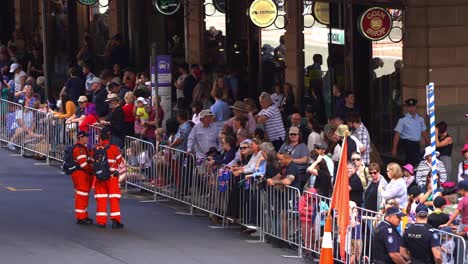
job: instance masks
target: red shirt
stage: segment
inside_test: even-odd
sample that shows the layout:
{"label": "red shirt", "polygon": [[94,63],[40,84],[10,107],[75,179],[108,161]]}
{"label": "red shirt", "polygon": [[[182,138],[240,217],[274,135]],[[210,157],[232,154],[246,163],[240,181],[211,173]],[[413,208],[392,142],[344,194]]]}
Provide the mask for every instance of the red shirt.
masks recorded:
{"label": "red shirt", "polygon": [[[161,127],[163,119],[164,119],[164,111],[162,107],[160,106],[159,105],[158,114],[158,127]],[[153,138],[155,137],[155,133],[156,127],[154,126],[148,126],[147,132],[146,134],[147,138]],[[156,117],[154,109],[152,109],[149,115],[149,117],[148,121],[155,121],[155,117]]]}
{"label": "red shirt", "polygon": [[125,104],[122,108],[124,115],[124,122],[133,123],[135,122],[135,118],[133,110],[134,110],[134,105],[133,103],[131,104]]}
{"label": "red shirt", "polygon": [[97,122],[98,122],[98,117],[95,115],[88,114],[85,118],[81,123],[79,126],[79,130],[87,133],[89,132],[89,128],[88,125],[92,125]]}

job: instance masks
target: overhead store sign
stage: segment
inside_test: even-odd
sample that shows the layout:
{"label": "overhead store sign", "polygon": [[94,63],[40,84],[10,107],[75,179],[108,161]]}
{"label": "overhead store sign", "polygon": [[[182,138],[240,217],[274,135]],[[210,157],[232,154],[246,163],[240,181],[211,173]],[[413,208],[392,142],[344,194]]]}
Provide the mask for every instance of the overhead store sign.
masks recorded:
{"label": "overhead store sign", "polygon": [[338,29],[332,29],[332,32],[328,34],[329,42],[330,43],[338,45],[344,45],[345,43],[345,37],[344,30]]}
{"label": "overhead store sign", "polygon": [[251,21],[258,27],[265,28],[271,26],[275,21],[278,15],[278,8],[276,4],[273,0],[255,0],[251,5],[249,9],[249,13]]}
{"label": "overhead store sign", "polygon": [[226,0],[213,0],[213,4],[216,10],[222,13],[223,13],[227,12],[225,10],[225,6]]}
{"label": "overhead store sign", "polygon": [[361,16],[359,20],[359,24],[358,26],[360,30],[364,37],[368,38],[369,40],[376,41],[383,39],[388,36],[392,28],[392,18],[390,14],[386,9],[378,7],[374,7],[366,10]]}
{"label": "overhead store sign", "polygon": [[313,16],[317,22],[324,25],[328,25],[330,24],[329,7],[329,3],[319,2],[315,2],[313,5]]}
{"label": "overhead store sign", "polygon": [[85,5],[90,6],[95,4],[99,1],[97,0],[78,0],[79,3]]}
{"label": "overhead store sign", "polygon": [[176,13],[180,8],[181,4],[181,0],[153,0],[153,4],[157,10],[161,13],[165,15],[171,15]]}

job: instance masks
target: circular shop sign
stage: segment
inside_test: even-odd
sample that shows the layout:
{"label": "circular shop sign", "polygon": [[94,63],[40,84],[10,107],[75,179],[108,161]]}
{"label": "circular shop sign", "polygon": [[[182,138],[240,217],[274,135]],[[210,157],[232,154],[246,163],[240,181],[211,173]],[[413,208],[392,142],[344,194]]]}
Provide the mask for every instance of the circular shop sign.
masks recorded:
{"label": "circular shop sign", "polygon": [[275,21],[278,15],[278,9],[276,3],[272,0],[255,0],[251,5],[249,9],[249,13],[251,21],[258,27],[265,28],[271,26]]}
{"label": "circular shop sign", "polygon": [[224,14],[225,12],[225,5],[226,1],[224,0],[213,0],[213,4],[216,10],[219,11],[219,12]]}
{"label": "circular shop sign", "polygon": [[179,9],[181,5],[181,0],[153,0],[153,4],[157,10],[161,13],[165,15],[172,15],[176,13]]}
{"label": "circular shop sign", "polygon": [[329,25],[330,24],[329,7],[329,3],[319,2],[315,2],[313,5],[313,15],[315,19],[316,20],[321,24],[325,25]]}
{"label": "circular shop sign", "polygon": [[386,9],[378,7],[374,7],[366,10],[361,16],[359,20],[359,24],[358,26],[360,30],[364,37],[368,38],[369,40],[376,41],[383,39],[388,36],[392,28],[392,19],[390,13]]}
{"label": "circular shop sign", "polygon": [[90,6],[95,4],[99,1],[97,0],[78,0],[79,3],[85,5]]}

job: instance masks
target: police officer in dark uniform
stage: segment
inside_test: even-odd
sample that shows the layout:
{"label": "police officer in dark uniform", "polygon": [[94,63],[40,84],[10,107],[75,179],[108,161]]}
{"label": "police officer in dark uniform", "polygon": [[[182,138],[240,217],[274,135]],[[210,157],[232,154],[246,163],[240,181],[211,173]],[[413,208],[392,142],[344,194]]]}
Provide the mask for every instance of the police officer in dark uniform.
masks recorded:
{"label": "police officer in dark uniform", "polygon": [[407,107],[407,113],[404,117],[400,118],[394,130],[395,134],[394,134],[392,150],[392,156],[396,158],[397,154],[398,145],[400,142],[406,157],[406,163],[409,163],[416,167],[420,159],[419,155],[420,149],[420,142],[422,137],[428,145],[430,142],[428,133],[426,131],[426,127],[424,118],[417,114],[416,110],[417,100],[413,98],[405,100],[405,104]]}
{"label": "police officer in dark uniform", "polygon": [[411,261],[411,263],[417,264],[442,263],[440,241],[437,231],[431,228],[427,224],[427,220],[429,212],[428,207],[421,203],[416,207],[416,223],[408,225],[402,239],[401,252],[404,258]]}
{"label": "police officer in dark uniform", "polygon": [[380,222],[375,231],[372,242],[373,246],[372,253],[372,264],[403,264],[408,262],[402,257],[400,253],[401,237],[396,227],[400,225],[401,218],[406,215],[402,212],[396,207],[391,207],[387,209],[385,216],[384,221]]}

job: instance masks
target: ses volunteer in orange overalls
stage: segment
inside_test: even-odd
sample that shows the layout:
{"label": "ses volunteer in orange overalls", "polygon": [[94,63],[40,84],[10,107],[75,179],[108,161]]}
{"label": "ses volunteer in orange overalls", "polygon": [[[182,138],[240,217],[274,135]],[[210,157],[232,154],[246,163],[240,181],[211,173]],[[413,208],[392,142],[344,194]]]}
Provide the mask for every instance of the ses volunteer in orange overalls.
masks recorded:
{"label": "ses volunteer in orange overalls", "polygon": [[[121,194],[119,186],[119,177],[117,169],[122,161],[122,155],[117,145],[110,144],[110,131],[106,126],[101,130],[100,139],[100,143],[96,145],[93,149],[91,157],[93,158],[94,168],[96,174],[95,189],[95,196],[97,203],[96,223],[100,227],[105,227],[107,220],[107,206],[108,198],[110,201],[110,218],[112,221],[112,228],[123,228],[123,224],[121,223],[120,202]],[[103,155],[97,155],[98,152],[102,152],[103,148],[107,156],[108,168],[110,172],[110,177],[107,179],[98,179],[99,170],[103,170],[103,167],[97,159]],[[101,166],[101,168],[97,167]]]}
{"label": "ses volunteer in orange overalls", "polygon": [[89,199],[89,195],[92,185],[94,172],[91,163],[89,154],[86,145],[88,141],[88,134],[82,131],[77,134],[78,141],[74,146],[72,152],[72,156],[73,160],[78,168],[73,172],[71,174],[75,190],[75,215],[77,220],[77,224],[87,225],[91,225],[93,223],[92,219],[88,218],[88,214],[87,210]]}

